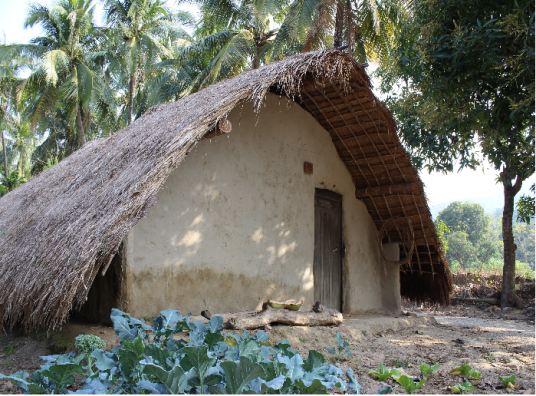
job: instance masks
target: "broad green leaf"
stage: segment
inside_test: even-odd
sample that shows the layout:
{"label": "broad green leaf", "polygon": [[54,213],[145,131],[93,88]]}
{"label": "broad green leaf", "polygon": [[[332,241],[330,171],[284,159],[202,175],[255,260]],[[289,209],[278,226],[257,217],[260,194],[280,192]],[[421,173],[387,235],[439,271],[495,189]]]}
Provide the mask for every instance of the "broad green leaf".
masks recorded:
{"label": "broad green leaf", "polygon": [[300,394],[328,394],[326,387],[317,379],[315,379],[309,387],[305,386],[302,380],[295,381],[295,385],[300,388]]}
{"label": "broad green leaf", "polygon": [[211,386],[216,385],[221,383],[223,379],[222,376],[216,374],[213,374],[206,376],[202,385],[198,377],[195,377],[189,380],[188,385],[201,387],[202,386]]}
{"label": "broad green leaf", "polygon": [[396,380],[402,376],[402,372],[396,369],[391,369],[390,371],[390,375]]}
{"label": "broad green leaf", "polygon": [[254,379],[259,377],[264,379],[266,375],[263,368],[258,364],[253,362],[249,359],[241,356],[238,363],[228,361],[221,363],[220,367],[223,369],[226,386],[226,392],[230,394],[237,394],[242,392],[243,388],[246,384]]}
{"label": "broad green leaf", "polygon": [[409,392],[409,390],[411,390],[414,385],[414,381],[410,378],[405,375],[403,375],[398,378],[397,382],[402,386]]}
{"label": "broad green leaf", "polygon": [[384,381],[392,375],[394,374],[400,376],[400,372],[397,370],[390,370],[385,366],[381,363],[379,363],[378,368],[378,370],[370,370],[368,373],[369,376],[375,376],[377,377],[379,381]]}
{"label": "broad green leaf", "polygon": [[462,366],[455,368],[448,373],[451,375],[455,375],[463,377],[472,377],[476,379],[480,379],[481,377],[481,373],[477,370],[472,369],[470,366],[464,363]]}
{"label": "broad green leaf", "polygon": [[423,379],[419,381],[415,386],[415,390],[419,389],[428,381],[425,379]]}
{"label": "broad green leaf", "polygon": [[386,385],[379,390],[377,394],[389,394],[393,392],[393,389],[391,385]]}
{"label": "broad green leaf", "polygon": [[73,364],[59,364],[57,365],[53,365],[47,370],[41,371],[42,375],[47,377],[56,383],[56,392],[66,387],[66,385],[75,383],[75,377],[71,374],[78,373],[85,373],[81,365]]}
{"label": "broad green leaf", "polygon": [[238,342],[239,352],[239,356],[248,358],[252,360],[256,360],[256,356],[260,353],[260,348],[257,341],[255,340],[251,340],[249,341],[242,341]]}
{"label": "broad green leaf", "polygon": [[121,369],[129,376],[136,370],[139,368],[139,362],[142,358],[144,353],[145,347],[143,341],[141,337],[137,337],[137,338],[129,340],[123,340],[121,343],[122,348],[118,350],[117,354],[119,357],[119,361]]}
{"label": "broad green leaf", "polygon": [[470,392],[475,389],[474,388],[470,382],[466,381],[465,380],[464,384],[460,384],[453,386],[449,387],[448,389],[456,393],[465,393]]}
{"label": "broad green leaf", "polygon": [[91,357],[94,359],[94,363],[97,369],[104,371],[112,369],[114,366],[116,361],[113,358],[114,354],[105,351],[101,349],[97,349],[91,353]]}
{"label": "broad green leaf", "polygon": [[145,346],[144,354],[151,357],[155,363],[161,366],[166,370],[169,370],[173,367],[167,363],[167,359],[170,358],[173,360],[175,359],[176,355],[174,352],[160,348],[160,347],[154,344],[149,344]]}
{"label": "broad green leaf", "polygon": [[223,324],[223,318],[219,316],[214,316],[209,320],[208,325],[208,326],[210,333],[218,333],[221,331]]}
{"label": "broad green leaf", "polygon": [[346,370],[346,375],[349,381],[349,382],[348,386],[359,394],[361,393],[362,387],[357,380],[357,379],[351,367]]}
{"label": "broad green leaf", "polygon": [[24,370],[18,372],[8,376],[6,376],[0,373],[0,379],[10,380],[11,381],[16,383],[19,388],[20,388],[27,391],[30,384],[27,380],[29,376],[29,374]]}
{"label": "broad green leaf", "polygon": [[420,369],[422,374],[426,377],[435,371],[437,371],[440,366],[441,365],[437,364],[433,366],[428,365],[428,364],[423,362],[421,366],[419,366]]}
{"label": "broad green leaf", "polygon": [[207,352],[208,352],[208,348],[204,346],[200,347],[187,347],[182,350],[186,355],[181,362],[181,366],[187,371],[193,368],[194,373],[192,377],[197,379],[201,388],[204,389],[205,382],[208,372],[216,363],[217,359],[208,357]]}
{"label": "broad green leaf", "polygon": [[511,383],[515,383],[516,379],[516,377],[517,376],[513,375],[505,379],[501,376],[500,375],[498,376],[501,381],[505,387],[508,387],[508,384]]}
{"label": "broad green leaf", "polygon": [[145,345],[142,338],[138,337],[130,340],[122,341],[122,344],[126,350],[134,352],[136,356],[141,358],[143,355],[145,351]]}
{"label": "broad green leaf", "polygon": [[257,341],[257,342],[261,343],[266,341],[269,339],[269,335],[267,333],[262,330],[261,330],[257,332],[254,337]]}
{"label": "broad green leaf", "polygon": [[166,388],[163,384],[157,383],[151,383],[150,381],[146,380],[142,380],[137,383],[138,387],[148,390],[151,394],[164,394],[168,392]]}
{"label": "broad green leaf", "polygon": [[224,337],[220,334],[216,333],[208,333],[205,337],[205,344],[209,347],[207,348],[211,349],[219,342],[220,342],[224,341]]}
{"label": "broad green leaf", "polygon": [[292,357],[294,354],[291,349],[290,344],[288,340],[284,339],[276,343],[274,347],[275,350],[285,356]]}
{"label": "broad green leaf", "polygon": [[261,386],[261,390],[260,394],[278,394],[281,393],[277,391],[270,387],[264,383],[262,383]]}
{"label": "broad green leaf", "polygon": [[147,325],[145,322],[135,318],[131,318],[130,321],[131,324],[141,328],[145,331],[154,331],[153,326]]}
{"label": "broad green leaf", "polygon": [[47,392],[42,386],[34,384],[28,384],[28,389],[31,394],[46,394]]}
{"label": "broad green leaf", "polygon": [[292,358],[287,358],[289,357],[283,356],[278,358],[279,362],[285,364],[288,371],[286,375],[293,381],[303,378],[304,372],[303,367],[303,360],[299,354],[295,354]]}
{"label": "broad green leaf", "polygon": [[176,310],[165,310],[160,312],[160,315],[154,319],[154,323],[155,331],[159,332],[163,331],[172,326],[171,325],[179,320],[178,311]]}
{"label": "broad green leaf", "polygon": [[172,370],[168,371],[157,365],[151,364],[146,364],[144,369],[144,373],[156,376],[159,380],[166,388],[169,392],[173,394],[184,393],[188,385],[188,381],[194,376],[193,370],[187,373],[186,374],[180,366],[174,366]]}
{"label": "broad green leaf", "polygon": [[324,363],[324,358],[322,354],[318,352],[313,350],[309,350],[309,354],[303,365],[303,369],[308,372],[312,371],[314,369],[323,365]]}
{"label": "broad green leaf", "polygon": [[129,324],[129,317],[131,316],[117,309],[113,308],[112,310],[111,319],[113,323],[115,334],[119,336],[123,341],[128,340],[137,336],[139,331],[135,328],[131,328]]}
{"label": "broad green leaf", "polygon": [[328,353],[333,354],[337,353],[335,352],[335,348],[333,347],[328,347],[325,349],[329,352]]}

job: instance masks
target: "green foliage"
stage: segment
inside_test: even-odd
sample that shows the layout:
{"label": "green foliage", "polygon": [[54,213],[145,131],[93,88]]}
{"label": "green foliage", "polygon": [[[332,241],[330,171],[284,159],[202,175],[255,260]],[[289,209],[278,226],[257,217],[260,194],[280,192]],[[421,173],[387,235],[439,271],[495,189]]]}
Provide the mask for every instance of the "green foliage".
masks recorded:
{"label": "green foliage", "polygon": [[516,376],[514,375],[511,376],[507,378],[503,378],[503,377],[499,375],[498,377],[506,388],[510,387],[509,386],[509,384],[514,384],[516,380]]}
{"label": "green foliage", "polygon": [[480,204],[474,203],[456,201],[450,204],[438,214],[437,221],[444,222],[447,228],[451,230],[446,232],[454,232],[459,231],[467,233],[468,239],[473,245],[478,244],[488,232],[490,223],[490,219],[488,215],[485,214],[484,209]]}
{"label": "green foliage", "polygon": [[393,392],[393,389],[391,385],[387,385],[383,387],[376,393],[379,394],[389,394]]}
{"label": "green foliage", "polygon": [[20,177],[18,171],[14,171],[10,172],[7,179],[3,177],[2,184],[4,188],[4,191],[8,192],[11,191],[22,184],[26,182],[26,180],[24,177]]}
{"label": "green foliage", "polygon": [[75,347],[79,353],[85,357],[87,361],[88,365],[88,372],[91,372],[92,368],[92,352],[98,349],[102,349],[106,344],[102,339],[97,336],[90,334],[84,334],[76,337],[75,342]]}
{"label": "green foliage", "polygon": [[337,363],[341,362],[341,358],[345,358],[343,357],[349,358],[353,356],[351,351],[348,347],[350,346],[348,342],[342,338],[342,334],[339,332],[337,332],[336,339],[337,343],[337,347],[330,347],[326,348],[327,350],[330,354],[335,355]]}
{"label": "green foliage", "polygon": [[434,222],[438,236],[442,243],[444,253],[447,253],[449,248],[448,246],[448,242],[445,236],[445,234],[447,234],[451,232],[451,231],[448,227],[444,222],[443,220],[436,219],[436,221]]}
{"label": "green foliage", "polygon": [[423,379],[416,383],[413,379],[405,375],[403,375],[399,377],[395,380],[402,386],[403,386],[407,393],[410,394],[414,393],[415,391],[416,390],[422,387],[426,381],[426,379]]}
{"label": "green foliage", "polygon": [[399,376],[401,375],[400,371],[399,371],[395,369],[389,369],[381,363],[379,363],[378,368],[378,370],[370,370],[368,373],[369,376],[373,377],[373,376],[377,377],[378,382],[379,381],[384,381],[392,376],[392,375]]}
{"label": "green foliage", "polygon": [[452,392],[457,393],[467,393],[472,391],[473,389],[474,391],[474,387],[470,382],[466,381],[462,384],[459,384],[448,387]]}
{"label": "green foliage", "polygon": [[517,209],[518,213],[517,220],[525,223],[530,226],[530,221],[535,215],[535,195],[534,197],[536,183],[535,185],[534,182],[530,189],[532,193],[532,196],[528,195],[524,195],[518,200],[517,205]]}
{"label": "green foliage", "polygon": [[504,239],[505,253],[502,305],[514,305],[513,285],[515,261],[515,245],[510,233],[515,195],[520,191],[523,182],[535,172],[534,135],[535,81],[535,9],[533,0],[518,0],[511,2],[496,0],[418,0],[413,3],[413,11],[403,25],[391,53],[393,57],[390,66],[379,72],[384,78],[383,92],[398,92],[387,99],[387,104],[399,120],[401,137],[416,166],[444,172],[452,172],[455,166],[477,168],[482,158],[500,172],[498,181],[503,185],[505,198],[503,223],[505,232]]}
{"label": "green foliage", "polygon": [[480,379],[481,377],[481,372],[471,368],[470,366],[464,363],[462,366],[454,368],[454,369],[449,372],[450,375],[460,376],[466,378],[471,377],[475,379]]}
{"label": "green foliage", "polygon": [[2,353],[7,355],[12,353],[17,349],[16,345],[15,345],[11,343],[8,343],[2,346]]}
{"label": "green foliage", "polygon": [[[236,394],[240,393],[301,394],[327,394],[327,390],[335,388],[345,392],[353,391],[359,393],[361,388],[352,370],[343,371],[336,366],[325,363],[322,354],[316,351],[310,351],[306,361],[284,340],[277,343],[272,347],[265,345],[269,337],[263,330],[251,335],[245,331],[241,334],[221,334],[223,319],[219,317],[212,318],[207,325],[179,315],[179,311],[171,310],[162,311],[160,316],[154,319],[152,326],[114,308],[111,315],[116,334],[121,337],[121,345],[108,352],[94,347],[104,346],[100,340],[86,335],[77,337],[77,348],[81,354],[56,355],[42,357],[45,363],[30,376],[24,371],[8,376],[0,376],[14,382],[22,389],[31,393],[67,393],[67,386],[75,382],[74,373],[80,374],[80,393],[159,393],[193,393],[197,394],[210,393]],[[185,328],[189,333],[189,340],[175,339],[175,335],[182,333]],[[80,364],[85,358],[89,362],[86,368]],[[230,338],[236,340],[234,345],[225,341]]]}
{"label": "green foliage", "polygon": [[447,260],[451,261],[457,261],[465,271],[469,264],[475,262],[477,258],[476,254],[476,250],[473,244],[468,240],[468,234],[462,231],[457,231],[447,236],[447,240],[449,244],[450,249],[447,255]]}
{"label": "green foliage", "polygon": [[436,364],[432,366],[424,362],[419,367],[423,376],[426,377],[427,377],[431,374],[439,369],[440,365],[441,364]]}

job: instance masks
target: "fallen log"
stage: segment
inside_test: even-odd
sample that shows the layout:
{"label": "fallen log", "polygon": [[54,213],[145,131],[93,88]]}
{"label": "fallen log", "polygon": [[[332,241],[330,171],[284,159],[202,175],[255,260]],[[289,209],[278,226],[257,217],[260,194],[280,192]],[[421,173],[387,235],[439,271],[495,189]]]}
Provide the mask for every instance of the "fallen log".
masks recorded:
{"label": "fallen log", "polygon": [[343,317],[341,313],[336,310],[328,308],[317,302],[313,307],[312,311],[306,312],[272,308],[267,303],[263,304],[263,308],[261,311],[245,312],[230,314],[213,314],[206,310],[201,312],[202,317],[209,319],[215,316],[220,316],[224,318],[223,328],[230,329],[248,330],[261,328],[274,323],[302,326],[321,326],[340,325],[343,321]]}
{"label": "fallen log", "polygon": [[450,300],[453,301],[470,302],[477,303],[485,303],[495,305],[499,305],[499,300],[494,298],[472,298],[458,297],[454,297]]}

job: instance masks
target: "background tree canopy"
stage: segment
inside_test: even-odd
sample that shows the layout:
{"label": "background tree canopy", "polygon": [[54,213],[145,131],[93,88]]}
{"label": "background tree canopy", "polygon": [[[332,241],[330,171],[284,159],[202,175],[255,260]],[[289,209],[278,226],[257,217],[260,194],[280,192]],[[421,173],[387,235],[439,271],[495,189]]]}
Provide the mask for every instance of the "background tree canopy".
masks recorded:
{"label": "background tree canopy", "polygon": [[452,171],[457,161],[461,167],[477,167],[481,156],[500,171],[500,181],[503,185],[505,201],[502,220],[502,233],[504,245],[503,288],[501,303],[502,307],[517,304],[514,291],[515,263],[515,249],[512,222],[514,211],[514,199],[525,179],[534,173],[534,109],[535,105],[534,34],[534,3],[528,0],[512,1],[486,0],[420,0],[415,3],[415,10],[401,30],[392,53],[392,62],[379,73],[385,76],[383,90],[390,92],[397,87],[400,94],[392,94],[388,102],[400,122],[403,141],[411,151],[416,165],[431,170]]}

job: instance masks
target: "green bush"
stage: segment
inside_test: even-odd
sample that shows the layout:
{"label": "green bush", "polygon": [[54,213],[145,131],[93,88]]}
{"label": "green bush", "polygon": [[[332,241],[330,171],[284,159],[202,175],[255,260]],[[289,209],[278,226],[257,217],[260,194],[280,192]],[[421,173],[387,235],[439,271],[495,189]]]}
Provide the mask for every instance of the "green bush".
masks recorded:
{"label": "green bush", "polygon": [[[221,333],[223,321],[221,317],[213,317],[206,326],[198,321],[191,322],[189,316],[183,317],[175,310],[162,311],[151,326],[117,309],[113,309],[111,317],[116,334],[122,339],[120,345],[108,352],[101,349],[92,350],[100,342],[87,337],[77,338],[80,355],[68,354],[42,357],[45,364],[31,375],[23,370],[8,377],[0,374],[0,378],[11,380],[24,390],[31,393],[67,393],[69,385],[75,384],[75,372],[81,380],[77,382],[81,388],[75,393],[129,393],[134,394],[161,393],[184,393],[193,394],[216,393],[327,394],[328,389],[338,388],[339,391],[360,393],[361,388],[351,368],[344,373],[339,367],[325,363],[323,355],[311,350],[305,360],[284,340],[277,343],[272,347],[263,345],[269,336],[262,330],[251,336],[246,330],[242,335]],[[189,331],[189,341],[174,336],[182,333],[184,328]],[[82,366],[83,359],[88,361],[88,366]],[[89,361],[85,355],[91,350]],[[232,338],[235,343],[228,341]]]}

